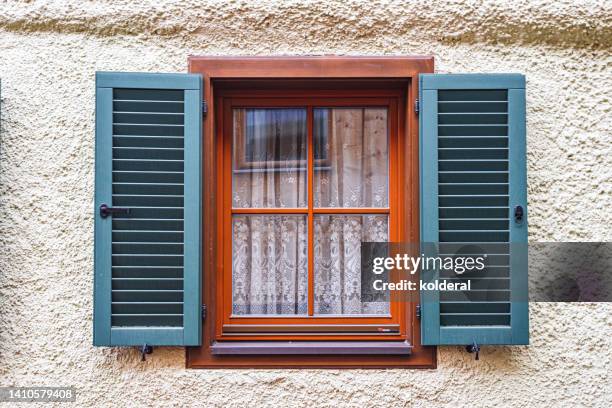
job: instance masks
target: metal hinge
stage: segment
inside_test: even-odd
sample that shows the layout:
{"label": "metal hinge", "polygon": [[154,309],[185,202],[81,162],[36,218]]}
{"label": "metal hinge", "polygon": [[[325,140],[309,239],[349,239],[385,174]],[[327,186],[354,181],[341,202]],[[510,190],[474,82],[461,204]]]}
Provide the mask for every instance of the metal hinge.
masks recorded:
{"label": "metal hinge", "polygon": [[419,112],[420,107],[419,104],[419,99],[415,99],[414,108],[416,114],[420,113]]}
{"label": "metal hinge", "polygon": [[204,320],[206,319],[207,311],[207,306],[204,304],[202,304],[201,308],[201,312],[202,320]]}
{"label": "metal hinge", "polygon": [[208,101],[204,100],[202,102],[202,113],[204,117],[206,117],[208,112],[208,107],[207,102]]}
{"label": "metal hinge", "polygon": [[422,305],[418,304],[416,306],[416,318],[420,320],[421,318],[421,306]]}

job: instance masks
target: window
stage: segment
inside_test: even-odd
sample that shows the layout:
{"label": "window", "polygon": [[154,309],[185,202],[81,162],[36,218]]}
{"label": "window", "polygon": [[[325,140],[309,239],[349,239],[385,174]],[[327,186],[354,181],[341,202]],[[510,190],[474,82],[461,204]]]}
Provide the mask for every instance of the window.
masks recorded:
{"label": "window", "polygon": [[[415,315],[415,304],[360,298],[358,257],[362,241],[418,240],[418,160],[416,115],[412,114],[417,74],[431,69],[430,60],[373,59],[374,64],[348,64],[345,59],[319,58],[311,68],[299,59],[239,59],[191,58],[189,72],[205,74],[205,94],[210,109],[204,124],[204,196],[215,198],[204,202],[204,221],[204,302],[207,306],[203,347],[189,349],[188,364],[193,367],[278,366],[330,367],[335,366],[431,367],[435,363],[434,350],[419,345],[419,330]],[[287,346],[295,343],[301,350]]]}
{"label": "window", "polygon": [[358,91],[331,92],[329,97],[313,96],[311,91],[296,89],[288,91],[219,92],[218,106],[223,106],[223,123],[218,132],[217,150],[220,170],[217,175],[218,195],[222,200],[223,221],[219,233],[221,266],[217,293],[223,313],[222,324],[216,336],[218,340],[275,339],[405,339],[405,304],[392,303],[385,299],[361,300],[360,261],[362,241],[383,242],[400,240],[399,212],[404,200],[396,193],[401,177],[397,168],[398,108],[401,91],[372,90],[369,97],[360,96]]}
{"label": "window", "polygon": [[[425,74],[433,69],[431,58],[389,57],[300,57],[292,58],[191,58],[189,74],[96,73],[96,166],[94,344],[100,346],[187,346],[188,367],[435,367],[435,349],[423,345],[471,344],[528,344],[526,187],[525,152],[525,78],[518,74]],[[365,241],[421,242],[421,250],[441,254],[479,242],[502,244],[472,290],[457,296],[424,290],[415,302],[398,302],[385,296],[363,298],[359,289],[360,248]],[[425,280],[456,279],[433,270],[420,277]]]}

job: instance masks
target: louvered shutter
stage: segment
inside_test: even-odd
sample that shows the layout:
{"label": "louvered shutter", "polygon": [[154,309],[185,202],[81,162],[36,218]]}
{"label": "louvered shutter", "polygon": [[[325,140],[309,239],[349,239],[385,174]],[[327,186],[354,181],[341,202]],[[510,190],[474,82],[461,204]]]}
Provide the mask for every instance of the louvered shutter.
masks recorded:
{"label": "louvered shutter", "polygon": [[199,345],[201,341],[200,231],[201,185],[201,121],[202,81],[199,75],[100,72],[96,74],[96,155],[95,212],[94,344],[100,346],[163,345]]}
{"label": "louvered shutter", "polygon": [[[421,222],[421,240],[429,255],[454,256],[458,248],[478,247],[469,244],[498,248],[487,257],[487,267],[469,293],[422,291],[422,343],[426,345],[515,344],[528,344],[526,178],[525,76],[516,74],[422,74],[420,78],[420,97],[422,109],[420,114]],[[421,277],[427,281],[446,278],[438,269]],[[514,217],[517,206],[522,207],[524,215],[521,220]]]}

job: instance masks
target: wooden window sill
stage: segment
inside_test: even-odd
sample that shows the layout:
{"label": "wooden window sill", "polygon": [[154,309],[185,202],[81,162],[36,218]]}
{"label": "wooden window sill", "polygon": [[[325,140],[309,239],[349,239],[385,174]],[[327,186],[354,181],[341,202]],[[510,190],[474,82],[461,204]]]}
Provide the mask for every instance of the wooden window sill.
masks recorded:
{"label": "wooden window sill", "polygon": [[213,355],[410,355],[412,351],[412,345],[406,341],[374,341],[370,342],[350,341],[339,341],[335,342],[329,341],[264,341],[262,342],[216,342],[211,345],[210,350]]}

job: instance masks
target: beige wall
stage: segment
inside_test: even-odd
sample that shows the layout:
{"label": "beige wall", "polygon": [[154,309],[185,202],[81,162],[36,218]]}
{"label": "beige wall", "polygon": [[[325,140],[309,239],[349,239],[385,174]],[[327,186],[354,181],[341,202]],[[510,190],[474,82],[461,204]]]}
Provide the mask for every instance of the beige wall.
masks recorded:
{"label": "beige wall", "polygon": [[530,236],[531,241],[593,240],[610,242],[612,213],[610,109],[611,89],[612,3],[604,0],[558,1],[439,2],[323,1],[258,2],[234,1],[223,4],[195,1],[45,1],[6,1],[0,3],[0,76],[2,83],[0,154],[0,385],[74,385],[79,389],[78,405],[155,405],[250,406],[318,405],[511,406],[612,406],[612,307],[607,304],[536,304],[531,307],[531,347],[485,347],[478,362],[459,347],[440,347],[437,370],[186,370],[183,348],[159,349],[143,364],[134,349],[92,348],[92,307],[94,139],[94,70],[185,72],[189,55],[364,54],[381,55],[432,54],[439,72],[521,72],[527,75]]}

